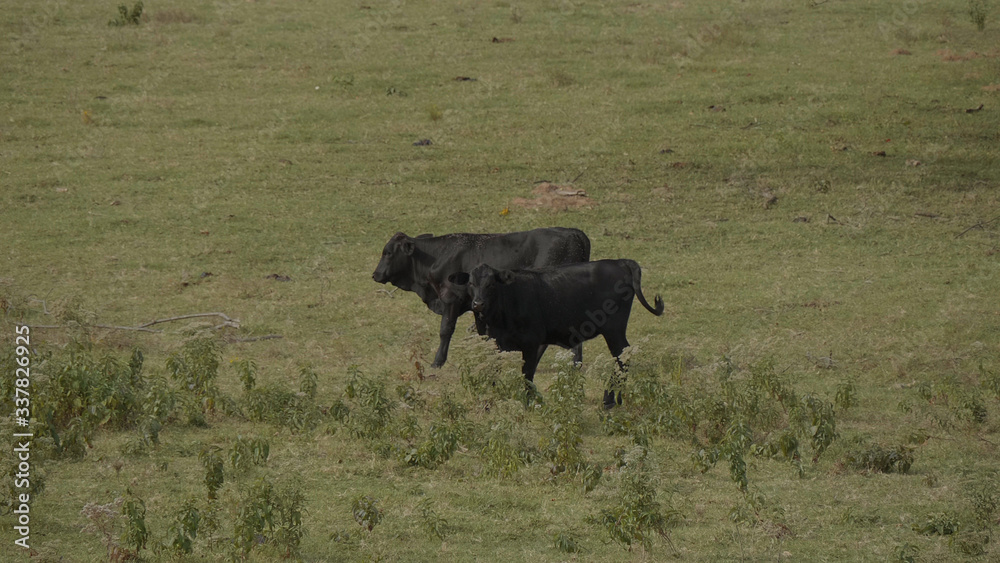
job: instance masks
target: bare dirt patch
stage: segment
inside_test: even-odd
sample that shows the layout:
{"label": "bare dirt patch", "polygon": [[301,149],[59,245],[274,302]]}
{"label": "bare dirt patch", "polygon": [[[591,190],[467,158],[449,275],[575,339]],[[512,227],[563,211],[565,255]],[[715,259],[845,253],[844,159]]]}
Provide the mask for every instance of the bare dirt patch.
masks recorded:
{"label": "bare dirt patch", "polygon": [[537,209],[544,208],[558,211],[586,207],[592,207],[594,203],[584,190],[575,188],[570,185],[559,185],[548,182],[541,182],[532,190],[533,198],[514,198],[511,203],[516,206],[528,209]]}

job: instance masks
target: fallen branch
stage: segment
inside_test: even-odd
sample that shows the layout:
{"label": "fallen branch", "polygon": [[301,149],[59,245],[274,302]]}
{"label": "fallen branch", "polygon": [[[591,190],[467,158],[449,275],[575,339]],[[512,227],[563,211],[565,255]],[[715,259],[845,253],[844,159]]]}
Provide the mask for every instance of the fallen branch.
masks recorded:
{"label": "fallen branch", "polygon": [[960,238],[970,231],[977,228],[984,229],[991,224],[999,220],[1000,220],[1000,216],[999,216],[985,222],[981,221],[967,228],[957,235],[956,234],[956,238]]}
{"label": "fallen branch", "polygon": [[253,342],[265,340],[280,339],[284,338],[283,335],[275,334],[263,335],[265,336],[242,338],[226,338],[226,341],[232,343],[236,343]]}
{"label": "fallen branch", "polygon": [[194,318],[218,316],[224,319],[224,322],[213,328],[219,328],[227,326],[235,328],[239,328],[239,320],[234,320],[224,313],[218,312],[213,312],[211,313],[200,313],[184,315],[159,319],[146,323],[140,325],[135,328],[144,328],[163,323]]}
{"label": "fallen branch", "polygon": [[[181,320],[196,318],[213,317],[221,317],[224,321],[211,328],[214,330],[227,327],[239,329],[240,321],[220,312],[214,312],[212,313],[198,313],[158,319],[132,327],[133,326],[101,325],[103,324],[81,325],[96,328],[113,330],[136,331],[154,333],[161,333],[164,331],[148,328],[155,325]],[[28,325],[32,328],[37,329],[66,329],[72,325]]]}

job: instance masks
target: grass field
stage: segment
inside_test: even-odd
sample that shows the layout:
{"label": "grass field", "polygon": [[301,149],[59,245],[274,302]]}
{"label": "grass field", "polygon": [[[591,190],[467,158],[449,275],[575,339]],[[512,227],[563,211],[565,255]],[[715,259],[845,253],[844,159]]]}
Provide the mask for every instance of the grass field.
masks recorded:
{"label": "grass field", "polygon": [[[31,326],[31,483],[30,554],[38,561],[164,560],[445,561],[903,561],[996,560],[1000,497],[1000,161],[1000,5],[991,0],[600,2],[586,0],[293,2],[286,0],[148,1],[137,23],[119,22],[116,1],[0,1],[0,301],[0,349],[5,513],[16,492],[15,411],[16,326]],[[507,232],[544,226],[576,226],[592,238],[592,258],[632,258],[642,264],[644,293],[667,301],[664,318],[635,309],[628,333],[634,348],[624,406],[605,416],[599,405],[611,362],[602,341],[586,344],[582,372],[548,352],[535,379],[542,402],[524,404],[515,359],[500,358],[465,332],[472,318],[462,317],[447,366],[431,370],[439,320],[414,296],[371,281],[382,247],[393,233]],[[589,205],[563,210],[517,206],[542,180],[586,191]],[[0,559],[26,561],[30,552],[15,545],[17,514],[3,515]],[[217,311],[228,316],[180,319],[126,331],[157,319]]]}

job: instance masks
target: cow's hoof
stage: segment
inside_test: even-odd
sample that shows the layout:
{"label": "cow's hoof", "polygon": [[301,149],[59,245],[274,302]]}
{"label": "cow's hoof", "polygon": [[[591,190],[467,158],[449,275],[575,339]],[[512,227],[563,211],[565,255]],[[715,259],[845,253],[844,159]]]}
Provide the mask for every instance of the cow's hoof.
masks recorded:
{"label": "cow's hoof", "polygon": [[605,392],[604,397],[603,404],[604,410],[610,410],[616,406],[616,402],[615,398],[614,393]]}

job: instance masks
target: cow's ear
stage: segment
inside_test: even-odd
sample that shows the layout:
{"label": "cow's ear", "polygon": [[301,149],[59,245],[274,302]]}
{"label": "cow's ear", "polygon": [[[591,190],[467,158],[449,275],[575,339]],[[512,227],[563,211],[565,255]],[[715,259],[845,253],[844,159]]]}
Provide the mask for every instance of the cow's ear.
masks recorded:
{"label": "cow's ear", "polygon": [[456,285],[467,285],[471,276],[465,272],[456,272],[449,275],[447,279],[449,283]]}
{"label": "cow's ear", "polygon": [[509,270],[503,270],[497,273],[497,277],[500,282],[504,284],[509,284],[513,282],[515,277],[513,272]]}
{"label": "cow's ear", "polygon": [[407,239],[401,242],[400,247],[406,255],[412,255],[415,249],[415,245],[412,239]]}

